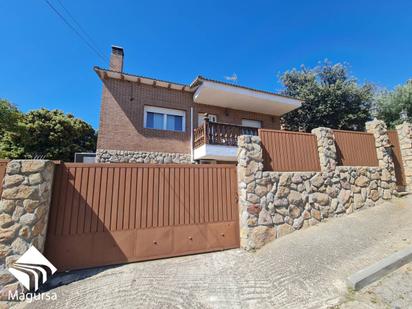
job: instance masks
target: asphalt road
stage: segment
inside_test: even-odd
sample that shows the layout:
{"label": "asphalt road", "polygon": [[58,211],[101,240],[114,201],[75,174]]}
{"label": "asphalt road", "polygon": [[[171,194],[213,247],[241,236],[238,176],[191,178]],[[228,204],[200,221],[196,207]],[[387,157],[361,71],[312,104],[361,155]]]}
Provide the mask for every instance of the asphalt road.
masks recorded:
{"label": "asphalt road", "polygon": [[239,249],[220,252],[129,264],[102,270],[91,270],[76,273],[63,279],[69,281],[81,277],[86,278],[49,290],[57,294],[57,301],[40,301],[30,304],[26,308],[178,308],[316,308],[332,306],[341,302],[348,294],[344,281],[347,276],[407,246],[412,244],[412,197],[407,199],[396,200],[392,203],[387,203],[346,216],[332,219],[324,223],[291,234],[275,241],[255,253],[249,253]]}

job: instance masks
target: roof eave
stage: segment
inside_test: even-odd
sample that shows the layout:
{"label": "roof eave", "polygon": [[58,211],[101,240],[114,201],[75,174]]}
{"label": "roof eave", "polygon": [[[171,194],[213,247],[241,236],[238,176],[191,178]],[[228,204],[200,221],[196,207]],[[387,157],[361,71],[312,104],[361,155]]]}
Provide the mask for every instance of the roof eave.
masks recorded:
{"label": "roof eave", "polygon": [[204,82],[208,82],[226,86],[244,89],[255,92],[260,93],[262,93],[279,97],[281,97],[297,101],[301,104],[304,102],[303,100],[289,96],[272,92],[263,90],[255,89],[250,87],[242,86],[230,83],[214,80],[206,78],[200,75],[194,79],[190,85],[190,87],[194,89],[195,90]]}
{"label": "roof eave", "polygon": [[149,77],[136,75],[117,71],[113,71],[105,69],[95,66],[94,71],[96,72],[100,79],[104,80],[105,79],[111,78],[115,79],[128,81],[133,82],[165,88],[193,93],[195,90],[190,88],[190,86],[163,80],[151,78]]}

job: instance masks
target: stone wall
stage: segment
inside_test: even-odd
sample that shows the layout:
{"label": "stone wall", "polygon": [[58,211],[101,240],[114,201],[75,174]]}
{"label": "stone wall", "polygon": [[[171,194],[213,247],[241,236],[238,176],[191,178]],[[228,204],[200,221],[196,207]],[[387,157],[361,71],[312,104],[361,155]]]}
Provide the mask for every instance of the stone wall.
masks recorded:
{"label": "stone wall", "polygon": [[393,181],[396,182],[395,169],[394,163],[392,157],[392,150],[390,141],[387,133],[387,129],[386,125],[383,121],[375,119],[375,120],[366,123],[366,128],[367,132],[372,133],[375,138],[375,142],[379,166],[389,171],[393,177]]}
{"label": "stone wall", "polygon": [[397,130],[400,144],[402,159],[403,167],[406,180],[406,189],[408,192],[412,192],[412,124],[405,122],[402,124],[397,126],[396,129]]}
{"label": "stone wall", "polygon": [[43,252],[45,241],[52,188],[54,165],[51,161],[39,160],[16,160],[8,162],[6,173],[3,182],[3,190],[0,202],[0,299],[4,300],[7,296],[7,291],[17,289],[18,285],[15,279],[6,269],[15,261],[32,245],[36,247],[40,252]]}
{"label": "stone wall", "polygon": [[[391,161],[387,152],[382,152],[381,160],[385,161],[378,167],[356,167],[336,166],[336,152],[332,130],[325,128],[319,128],[313,131],[317,136],[322,172],[275,172],[263,171],[262,151],[259,137],[245,136],[239,137],[238,166],[240,213],[241,246],[249,250],[261,248],[265,243],[299,229],[314,225],[330,217],[345,214],[349,214],[362,208],[371,207],[383,200],[391,200],[395,185],[394,171],[391,167]],[[381,135],[386,135],[386,131],[380,130]]]}
{"label": "stone wall", "polygon": [[96,156],[96,162],[105,163],[142,163],[163,164],[176,163],[180,164],[187,163],[191,163],[191,155],[182,153],[171,153],[155,152],[133,151],[109,150],[101,149],[97,149]]}
{"label": "stone wall", "polygon": [[317,139],[317,143],[320,162],[322,172],[323,171],[332,171],[336,169],[337,163],[337,153],[334,135],[332,129],[323,127],[312,129],[311,133],[316,135]]}

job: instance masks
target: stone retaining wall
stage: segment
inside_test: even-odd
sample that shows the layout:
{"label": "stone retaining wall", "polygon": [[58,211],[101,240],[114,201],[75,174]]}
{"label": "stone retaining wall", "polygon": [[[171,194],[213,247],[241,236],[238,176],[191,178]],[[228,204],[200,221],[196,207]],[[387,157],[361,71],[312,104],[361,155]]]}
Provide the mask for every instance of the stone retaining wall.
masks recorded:
{"label": "stone retaining wall", "polygon": [[40,252],[43,252],[45,241],[52,188],[54,165],[51,161],[39,160],[15,160],[8,163],[6,173],[3,182],[3,190],[0,202],[0,300],[7,300],[8,291],[18,289],[19,285],[11,274],[6,269],[15,261],[32,245],[36,247]]}
{"label": "stone retaining wall", "polygon": [[[259,137],[245,136],[239,137],[238,164],[240,211],[241,246],[247,249],[256,249],[262,247],[265,243],[299,229],[313,225],[327,218],[343,214],[349,214],[362,208],[371,207],[383,200],[391,199],[396,186],[393,165],[389,153],[384,149],[379,158],[384,162],[378,167],[356,167],[336,166],[336,149],[331,141],[334,141],[333,132],[326,128],[319,128],[313,131],[317,135],[322,172],[273,172],[263,171],[262,150]],[[386,135],[386,131],[379,125],[374,127],[379,129],[380,134]],[[383,147],[381,142],[385,138],[378,138],[377,147]]]}
{"label": "stone retaining wall", "polygon": [[110,150],[103,149],[97,149],[96,156],[96,162],[101,163],[141,163],[164,164],[168,164],[175,163],[180,164],[187,163],[191,163],[191,154],[175,153],[152,152],[134,151]]}

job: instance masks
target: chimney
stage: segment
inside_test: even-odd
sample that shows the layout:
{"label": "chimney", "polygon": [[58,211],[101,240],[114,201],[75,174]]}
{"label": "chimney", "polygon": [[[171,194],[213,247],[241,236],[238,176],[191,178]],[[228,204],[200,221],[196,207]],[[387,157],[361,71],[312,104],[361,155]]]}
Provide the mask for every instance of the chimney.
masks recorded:
{"label": "chimney", "polygon": [[123,70],[123,64],[124,52],[122,47],[114,46],[112,46],[112,49],[110,59],[110,64],[109,69],[113,71],[122,72]]}

